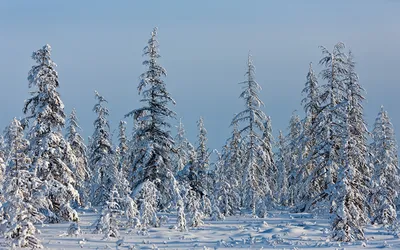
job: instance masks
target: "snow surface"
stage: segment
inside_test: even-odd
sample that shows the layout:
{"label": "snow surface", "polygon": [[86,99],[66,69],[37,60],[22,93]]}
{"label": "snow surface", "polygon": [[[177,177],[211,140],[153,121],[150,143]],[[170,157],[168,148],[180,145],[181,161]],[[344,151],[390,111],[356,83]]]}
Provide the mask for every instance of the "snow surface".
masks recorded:
{"label": "snow surface", "polygon": [[[334,242],[329,241],[329,230],[330,224],[328,218],[321,218],[305,213],[292,214],[286,211],[271,211],[266,219],[253,218],[249,215],[240,215],[227,217],[224,221],[216,221],[204,220],[205,224],[197,229],[190,228],[188,232],[181,232],[173,228],[176,224],[176,213],[166,214],[169,218],[167,223],[158,228],[150,228],[147,233],[138,233],[139,229],[129,230],[120,230],[121,239],[103,239],[103,234],[93,234],[92,224],[99,216],[98,212],[79,210],[82,234],[77,236],[68,236],[67,233],[70,223],[36,225],[41,232],[38,237],[42,242],[45,249],[289,249],[378,249],[385,248],[400,249],[400,240],[392,234],[381,227],[369,226],[365,229],[367,240],[363,242],[346,243]],[[0,249],[9,249],[4,239],[0,237]]]}

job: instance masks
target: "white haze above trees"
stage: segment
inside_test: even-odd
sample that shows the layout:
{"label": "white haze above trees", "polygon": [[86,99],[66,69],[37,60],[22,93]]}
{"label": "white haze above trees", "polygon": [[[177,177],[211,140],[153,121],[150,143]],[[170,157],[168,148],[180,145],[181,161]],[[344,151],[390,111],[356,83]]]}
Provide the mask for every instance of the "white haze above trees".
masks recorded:
{"label": "white haze above trees", "polygon": [[29,97],[24,104],[24,119],[12,119],[0,141],[0,231],[12,246],[38,248],[42,247],[36,226],[40,223],[72,222],[68,230],[69,235],[81,234],[78,211],[101,209],[101,215],[93,225],[93,232],[103,234],[105,238],[119,238],[121,229],[135,230],[145,236],[151,227],[162,227],[168,220],[168,214],[174,214],[178,220],[173,228],[181,232],[205,226],[205,219],[223,220],[228,216],[246,213],[255,218],[265,218],[272,209],[312,213],[316,215],[329,215],[331,221],[330,238],[336,241],[351,241],[366,240],[364,229],[370,222],[397,231],[397,212],[400,184],[398,158],[394,130],[387,112],[382,107],[371,132],[365,122],[363,106],[365,93],[356,71],[356,65],[352,52],[347,52],[344,43],[337,43],[331,50],[321,46],[322,57],[319,63],[323,68],[319,74],[314,71],[311,62],[304,81],[303,98],[304,114],[303,118],[294,111],[285,134],[281,131],[275,141],[272,135],[272,118],[263,112],[264,104],[259,95],[262,90],[268,93],[269,82],[262,84],[256,81],[256,69],[250,55],[247,60],[247,67],[243,69],[244,79],[238,88],[238,97],[243,100],[243,109],[233,116],[230,126],[232,134],[220,152],[207,148],[207,121],[200,116],[197,124],[198,134],[196,142],[190,142],[186,137],[184,126],[180,119],[178,128],[173,128],[170,122],[179,116],[173,111],[174,100],[168,91],[166,71],[159,62],[160,56],[156,27],[143,51],[144,72],[140,77],[137,90],[143,106],[127,108],[126,118],[133,118],[133,126],[121,119],[117,130],[118,143],[113,144],[106,98],[95,91],[93,133],[85,146],[79,125],[78,113],[83,111],[74,109],[66,120],[64,105],[58,92],[60,84],[55,64],[51,58],[51,46],[47,45],[32,54],[35,64],[28,74]]}

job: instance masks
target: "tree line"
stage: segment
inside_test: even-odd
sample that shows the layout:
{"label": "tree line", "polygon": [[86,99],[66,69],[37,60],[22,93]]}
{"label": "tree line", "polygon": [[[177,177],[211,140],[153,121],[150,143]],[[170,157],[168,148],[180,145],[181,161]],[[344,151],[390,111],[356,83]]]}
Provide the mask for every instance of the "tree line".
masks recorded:
{"label": "tree line", "polygon": [[[85,145],[75,108],[67,118],[58,90],[59,83],[56,65],[51,58],[51,46],[47,45],[32,54],[35,64],[28,73],[30,95],[23,107],[24,118],[11,120],[0,140],[0,230],[15,246],[37,248],[42,246],[37,237],[36,223],[55,223],[71,221],[70,232],[80,232],[78,209],[101,209],[101,215],[93,226],[94,231],[109,237],[118,237],[122,221],[124,227],[138,229],[145,234],[147,228],[161,226],[166,219],[159,215],[160,210],[177,214],[176,229],[183,231],[202,225],[206,216],[218,221],[239,212],[262,218],[268,216],[268,211],[274,209],[289,209],[296,212],[308,212],[316,214],[329,214],[332,222],[331,238],[338,241],[365,240],[364,228],[368,223],[381,224],[391,229],[396,229],[399,183],[397,145],[393,128],[387,112],[382,107],[370,132],[364,120],[364,90],[355,69],[356,65],[351,51],[346,53],[344,43],[337,43],[332,50],[320,46],[322,57],[319,62],[323,69],[319,74],[315,74],[311,62],[302,93],[305,114],[303,118],[295,113],[291,117],[287,136],[280,131],[277,140],[273,139],[271,118],[262,111],[264,105],[259,96],[261,87],[256,80],[254,64],[249,54],[240,96],[245,108],[233,116],[230,126],[232,132],[221,152],[207,148],[207,132],[203,118],[199,118],[197,143],[193,144],[186,138],[184,126],[180,120],[177,131],[172,132],[171,119],[178,117],[171,107],[176,103],[167,90],[165,81],[166,71],[159,63],[157,32],[155,27],[143,52],[145,72],[141,74],[138,89],[142,105],[127,112],[125,118],[134,118],[133,133],[128,135],[125,121],[120,121],[118,129],[118,143],[114,145],[111,137],[106,98],[96,91],[93,110],[96,114],[93,133]],[[217,160],[210,160],[213,153]]]}

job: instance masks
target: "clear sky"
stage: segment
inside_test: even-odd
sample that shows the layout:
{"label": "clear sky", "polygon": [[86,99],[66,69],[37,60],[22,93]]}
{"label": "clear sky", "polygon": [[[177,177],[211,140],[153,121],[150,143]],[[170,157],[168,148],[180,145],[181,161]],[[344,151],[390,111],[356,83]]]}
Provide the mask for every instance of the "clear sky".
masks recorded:
{"label": "clear sky", "polygon": [[234,113],[241,111],[244,106],[243,100],[238,99],[241,89],[237,83],[244,80],[247,54],[250,49],[257,70],[256,77],[263,89],[260,95],[265,104],[264,110],[272,119],[274,134],[281,129],[285,131],[292,111],[297,109],[300,116],[304,113],[300,105],[301,97],[309,62],[317,64],[321,56],[319,44],[330,48],[340,40],[354,53],[361,82],[367,91],[367,100],[365,104],[365,115],[370,128],[382,104],[387,109],[400,139],[400,117],[398,110],[400,103],[400,49],[400,1],[390,0],[284,1],[251,0],[245,1],[226,0],[176,1],[153,0],[149,1],[12,1],[0,0],[0,127],[4,128],[14,117],[21,117],[24,100],[29,97],[27,74],[34,62],[30,57],[32,52],[49,43],[53,49],[53,60],[57,63],[60,80],[60,92],[67,113],[76,107],[85,138],[92,134],[92,123],[95,118],[92,108],[95,103],[94,90],[98,91],[108,99],[111,113],[110,119],[113,131],[126,113],[140,106],[137,92],[138,76],[144,71],[142,53],[153,27],[158,26],[161,57],[160,62],[167,70],[166,86],[177,103],[173,108],[183,120],[190,140],[195,141],[197,132],[196,121],[202,115],[208,132],[210,148],[221,148],[231,131],[229,125]]}

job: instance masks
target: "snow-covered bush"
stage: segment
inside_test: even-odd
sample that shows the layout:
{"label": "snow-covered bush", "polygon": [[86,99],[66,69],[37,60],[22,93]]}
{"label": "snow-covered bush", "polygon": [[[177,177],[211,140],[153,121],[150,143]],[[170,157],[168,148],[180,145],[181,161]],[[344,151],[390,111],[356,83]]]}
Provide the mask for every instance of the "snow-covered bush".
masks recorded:
{"label": "snow-covered bush", "polygon": [[70,236],[77,236],[82,234],[81,228],[80,227],[78,223],[76,222],[72,222],[69,227],[67,233]]}
{"label": "snow-covered bush", "polygon": [[182,200],[180,200],[178,201],[177,210],[177,226],[176,224],[177,229],[183,232],[187,231],[187,226],[185,214],[184,209],[185,208]]}
{"label": "snow-covered bush", "polygon": [[127,226],[133,228],[138,228],[142,225],[141,224],[139,217],[140,214],[139,213],[136,202],[128,195],[126,195],[125,200],[125,214],[127,221]]}
{"label": "snow-covered bush", "polygon": [[111,192],[109,200],[103,208],[102,213],[99,219],[93,224],[95,228],[94,233],[98,234],[103,233],[105,238],[109,238],[111,237],[115,238],[119,237],[119,225],[118,216],[120,216],[122,211],[120,209],[119,201],[120,201],[119,197],[118,192],[115,186],[114,186]]}
{"label": "snow-covered bush", "polygon": [[198,227],[204,224],[203,220],[204,216],[204,215],[201,209],[201,203],[199,197],[198,197],[196,192],[190,189],[189,194],[188,202],[187,206],[189,218],[189,226],[192,227]]}
{"label": "snow-covered bush", "polygon": [[147,180],[134,191],[133,196],[138,200],[139,206],[139,211],[141,222],[142,227],[146,228],[149,227],[159,227],[159,218],[157,217],[157,213],[158,191],[155,184],[151,181]]}

